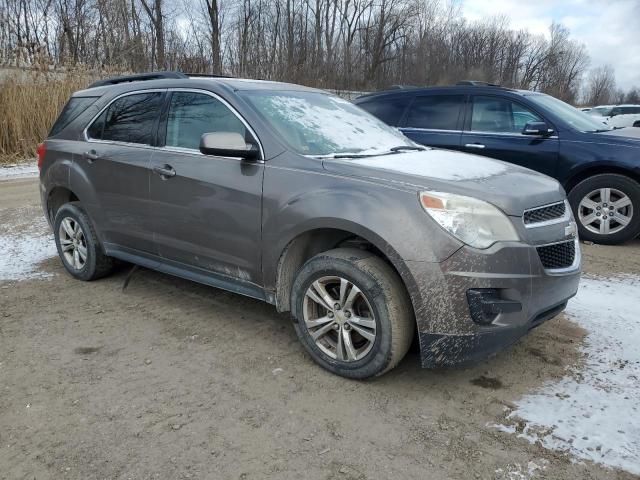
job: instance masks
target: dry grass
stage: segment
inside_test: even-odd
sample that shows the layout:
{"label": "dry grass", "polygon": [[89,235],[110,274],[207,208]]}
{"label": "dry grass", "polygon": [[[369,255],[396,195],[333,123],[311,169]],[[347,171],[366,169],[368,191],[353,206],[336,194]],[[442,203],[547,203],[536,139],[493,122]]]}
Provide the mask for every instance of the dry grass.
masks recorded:
{"label": "dry grass", "polygon": [[9,163],[35,157],[37,144],[43,141],[65,103],[73,91],[85,88],[96,76],[84,71],[52,72],[13,70],[0,78],[0,163]]}

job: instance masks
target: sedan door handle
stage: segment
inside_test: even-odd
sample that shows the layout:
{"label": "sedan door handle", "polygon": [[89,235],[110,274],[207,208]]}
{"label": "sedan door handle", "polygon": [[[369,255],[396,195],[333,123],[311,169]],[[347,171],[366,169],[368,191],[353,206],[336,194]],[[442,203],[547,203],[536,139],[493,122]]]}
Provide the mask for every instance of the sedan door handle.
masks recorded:
{"label": "sedan door handle", "polygon": [[469,143],[471,144],[467,144],[463,145],[467,148],[482,149],[486,148],[484,144],[474,143]]}
{"label": "sedan door handle", "polygon": [[85,158],[89,163],[93,163],[93,161],[97,160],[100,158],[96,151],[95,150],[92,150],[88,151],[83,153],[85,154],[83,154]]}
{"label": "sedan door handle", "polygon": [[164,165],[163,167],[159,166],[153,167],[153,171],[158,174],[164,179],[168,178],[173,177],[176,175],[176,171],[169,165]]}

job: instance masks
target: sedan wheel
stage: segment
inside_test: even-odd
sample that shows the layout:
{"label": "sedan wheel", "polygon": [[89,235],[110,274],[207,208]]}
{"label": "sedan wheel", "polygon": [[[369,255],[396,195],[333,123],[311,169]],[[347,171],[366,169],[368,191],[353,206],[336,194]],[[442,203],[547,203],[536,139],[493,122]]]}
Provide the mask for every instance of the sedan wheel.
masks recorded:
{"label": "sedan wheel", "polygon": [[618,189],[612,188],[601,188],[593,191],[584,196],[579,205],[578,218],[584,228],[593,233],[604,235],[617,233],[627,227],[631,222],[634,214],[632,202],[628,195]]}
{"label": "sedan wheel", "polygon": [[327,276],[314,281],[309,287],[306,292],[303,304],[303,319],[309,334],[319,349],[331,358],[345,362],[350,362],[362,359],[371,351],[376,339],[376,320],[372,309],[366,297],[358,287],[344,278],[336,276]]}
{"label": "sedan wheel", "polygon": [[59,239],[62,253],[68,265],[79,271],[84,268],[87,258],[87,248],[85,235],[79,223],[70,217],[64,217],[60,223],[59,230]]}

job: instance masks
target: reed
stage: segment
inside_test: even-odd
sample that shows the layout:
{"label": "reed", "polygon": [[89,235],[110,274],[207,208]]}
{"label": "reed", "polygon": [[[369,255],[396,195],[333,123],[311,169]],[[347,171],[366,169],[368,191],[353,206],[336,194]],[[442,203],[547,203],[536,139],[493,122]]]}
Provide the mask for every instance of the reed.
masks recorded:
{"label": "reed", "polygon": [[0,77],[0,163],[14,163],[35,157],[37,144],[43,141],[65,103],[73,92],[86,87],[97,75],[84,71],[51,72],[36,70],[5,70]]}

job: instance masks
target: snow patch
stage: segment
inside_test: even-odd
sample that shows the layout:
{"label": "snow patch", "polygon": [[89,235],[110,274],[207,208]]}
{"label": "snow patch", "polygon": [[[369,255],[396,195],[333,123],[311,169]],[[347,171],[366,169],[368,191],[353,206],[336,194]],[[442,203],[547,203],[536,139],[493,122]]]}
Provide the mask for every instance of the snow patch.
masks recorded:
{"label": "snow patch", "polygon": [[30,163],[13,164],[0,166],[0,180],[5,180],[21,178],[25,178],[34,177],[38,176],[39,172],[37,165],[34,161]]}
{"label": "snow patch", "polygon": [[458,181],[480,179],[503,174],[508,170],[507,165],[492,159],[441,150],[431,150],[419,152],[410,152],[393,155],[352,160],[352,162],[374,168],[389,170],[411,175],[446,180]]}
{"label": "snow patch", "polygon": [[[533,442],[538,441],[547,448],[567,452],[579,458],[622,469],[634,474],[640,474],[640,424],[637,420],[640,412],[640,317],[638,313],[640,306],[640,277],[625,276],[609,279],[583,277],[577,297],[569,302],[566,314],[588,331],[582,351],[585,355],[585,367],[571,369],[568,375],[558,382],[547,384],[539,392],[527,395],[517,402],[517,407],[507,418],[524,420],[524,430],[518,436]],[[513,431],[511,426],[499,426],[501,431]]]}
{"label": "snow patch", "polygon": [[39,220],[21,229],[13,228],[5,232],[0,232],[0,269],[0,281],[16,281],[49,277],[53,274],[40,270],[39,265],[42,261],[55,256],[57,252],[53,235],[48,233],[49,229],[45,219],[41,217]]}

